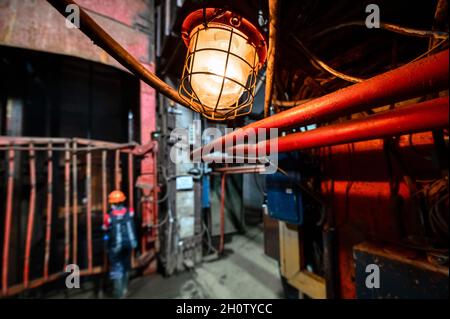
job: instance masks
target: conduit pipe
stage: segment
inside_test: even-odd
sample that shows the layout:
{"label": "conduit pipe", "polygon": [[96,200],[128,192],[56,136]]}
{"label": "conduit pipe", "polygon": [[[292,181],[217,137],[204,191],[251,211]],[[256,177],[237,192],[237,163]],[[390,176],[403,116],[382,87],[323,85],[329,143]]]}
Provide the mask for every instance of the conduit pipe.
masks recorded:
{"label": "conduit pipe", "polygon": [[[248,131],[258,128],[285,128],[298,127],[321,122],[354,113],[424,95],[441,90],[448,89],[449,49],[439,53],[376,76],[360,83],[355,84],[305,103],[301,105],[279,113],[268,118],[252,123],[229,134],[221,137],[208,144],[209,147],[220,147],[225,144],[225,141],[244,137]],[[200,157],[201,147],[193,151],[194,158]]]}
{"label": "conduit pipe", "polygon": [[273,81],[274,77],[275,61],[277,46],[277,30],[279,11],[279,0],[269,0],[269,43],[267,64],[266,71],[265,101],[264,108],[264,117],[268,117],[270,114],[270,107],[272,99],[273,91]]}
{"label": "conduit pipe", "polygon": [[142,80],[162,94],[179,104],[184,106],[190,108],[189,104],[178,95],[178,92],[150,71],[116,41],[85,12],[81,7],[77,5],[75,1],[69,0],[47,0],[54,8],[64,16],[67,15],[66,10],[67,6],[72,5],[78,6],[80,14],[80,30],[87,36],[97,45],[107,52],[123,66]]}
{"label": "conduit pipe", "polygon": [[[345,123],[336,124],[323,127],[309,131],[291,134],[278,139],[278,153],[315,148],[375,139],[427,131],[438,129],[448,128],[449,124],[449,97],[443,97],[432,100],[381,113],[362,119],[349,121]],[[237,152],[243,153],[248,152],[255,154],[259,152],[270,152],[271,142],[270,140],[251,145],[238,145],[226,150],[230,153]]]}

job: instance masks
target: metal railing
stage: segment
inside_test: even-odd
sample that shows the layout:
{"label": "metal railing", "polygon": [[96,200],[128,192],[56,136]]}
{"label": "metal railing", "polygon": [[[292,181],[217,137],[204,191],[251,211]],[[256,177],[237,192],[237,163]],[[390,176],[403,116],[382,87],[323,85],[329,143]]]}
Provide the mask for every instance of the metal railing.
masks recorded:
{"label": "metal railing", "polygon": [[[0,208],[3,226],[0,230],[2,237],[1,289],[0,298],[14,295],[66,276],[66,266],[70,264],[80,265],[80,275],[91,275],[101,273],[107,269],[107,261],[102,237],[101,224],[108,209],[107,194],[114,189],[124,189],[128,195],[128,207],[134,209],[135,203],[135,157],[142,155],[143,147],[134,143],[128,144],[121,144],[83,139],[7,137],[0,138],[0,159],[2,163],[0,174],[6,181],[5,186],[0,186],[0,197],[4,197],[4,206]],[[142,256],[153,251],[147,247],[141,247],[140,260],[149,260],[148,256]],[[133,251],[132,266],[136,267],[141,265]],[[11,245],[15,246],[13,259]],[[148,224],[158,223],[152,219]],[[36,233],[41,234],[40,238],[36,238]],[[151,219],[157,218],[155,212]],[[93,239],[94,234],[101,234]],[[157,234],[151,234],[154,239]]]}

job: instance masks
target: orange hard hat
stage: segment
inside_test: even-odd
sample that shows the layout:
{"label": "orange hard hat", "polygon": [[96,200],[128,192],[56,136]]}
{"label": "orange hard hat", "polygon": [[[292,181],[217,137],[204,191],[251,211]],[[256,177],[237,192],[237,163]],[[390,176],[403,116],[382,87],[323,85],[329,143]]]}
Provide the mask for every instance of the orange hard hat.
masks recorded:
{"label": "orange hard hat", "polygon": [[110,204],[115,204],[123,202],[126,200],[126,197],[122,191],[118,190],[115,190],[111,192],[108,197],[108,200]]}

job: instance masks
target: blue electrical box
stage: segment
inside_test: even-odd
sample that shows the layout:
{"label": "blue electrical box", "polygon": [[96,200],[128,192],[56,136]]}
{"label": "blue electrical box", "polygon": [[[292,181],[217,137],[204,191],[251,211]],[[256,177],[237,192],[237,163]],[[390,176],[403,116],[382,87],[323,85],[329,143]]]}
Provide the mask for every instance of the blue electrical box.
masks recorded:
{"label": "blue electrical box", "polygon": [[278,154],[278,165],[287,175],[283,174],[278,171],[274,174],[266,175],[267,208],[271,217],[277,219],[293,224],[299,225],[303,224],[303,205],[302,194],[300,189],[301,175],[299,169],[302,165],[300,153],[296,152]]}
{"label": "blue electrical box", "polygon": [[[302,196],[300,191],[299,184],[301,181],[301,177],[299,172],[294,170],[287,170],[288,176],[279,172],[272,174],[266,176],[267,203],[269,214],[272,218],[288,222],[288,223],[301,225],[303,222],[303,207]],[[289,159],[291,166],[294,160],[298,160],[297,156],[290,156],[291,158],[281,158],[282,154],[280,154],[279,162],[281,167],[282,162],[288,162]],[[295,162],[298,166],[298,162]]]}

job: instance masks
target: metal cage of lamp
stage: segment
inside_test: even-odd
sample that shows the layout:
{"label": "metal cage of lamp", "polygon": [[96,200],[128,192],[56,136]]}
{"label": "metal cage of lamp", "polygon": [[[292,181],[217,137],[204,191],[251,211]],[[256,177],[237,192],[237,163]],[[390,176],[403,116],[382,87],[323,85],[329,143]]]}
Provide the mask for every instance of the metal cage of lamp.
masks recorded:
{"label": "metal cage of lamp", "polygon": [[188,48],[179,90],[180,96],[189,102],[193,110],[203,114],[206,118],[217,121],[231,119],[251,113],[253,103],[258,71],[265,61],[267,51],[265,40],[253,25],[247,20],[238,16],[231,12],[212,8],[199,10],[188,16],[183,25],[183,38]]}

